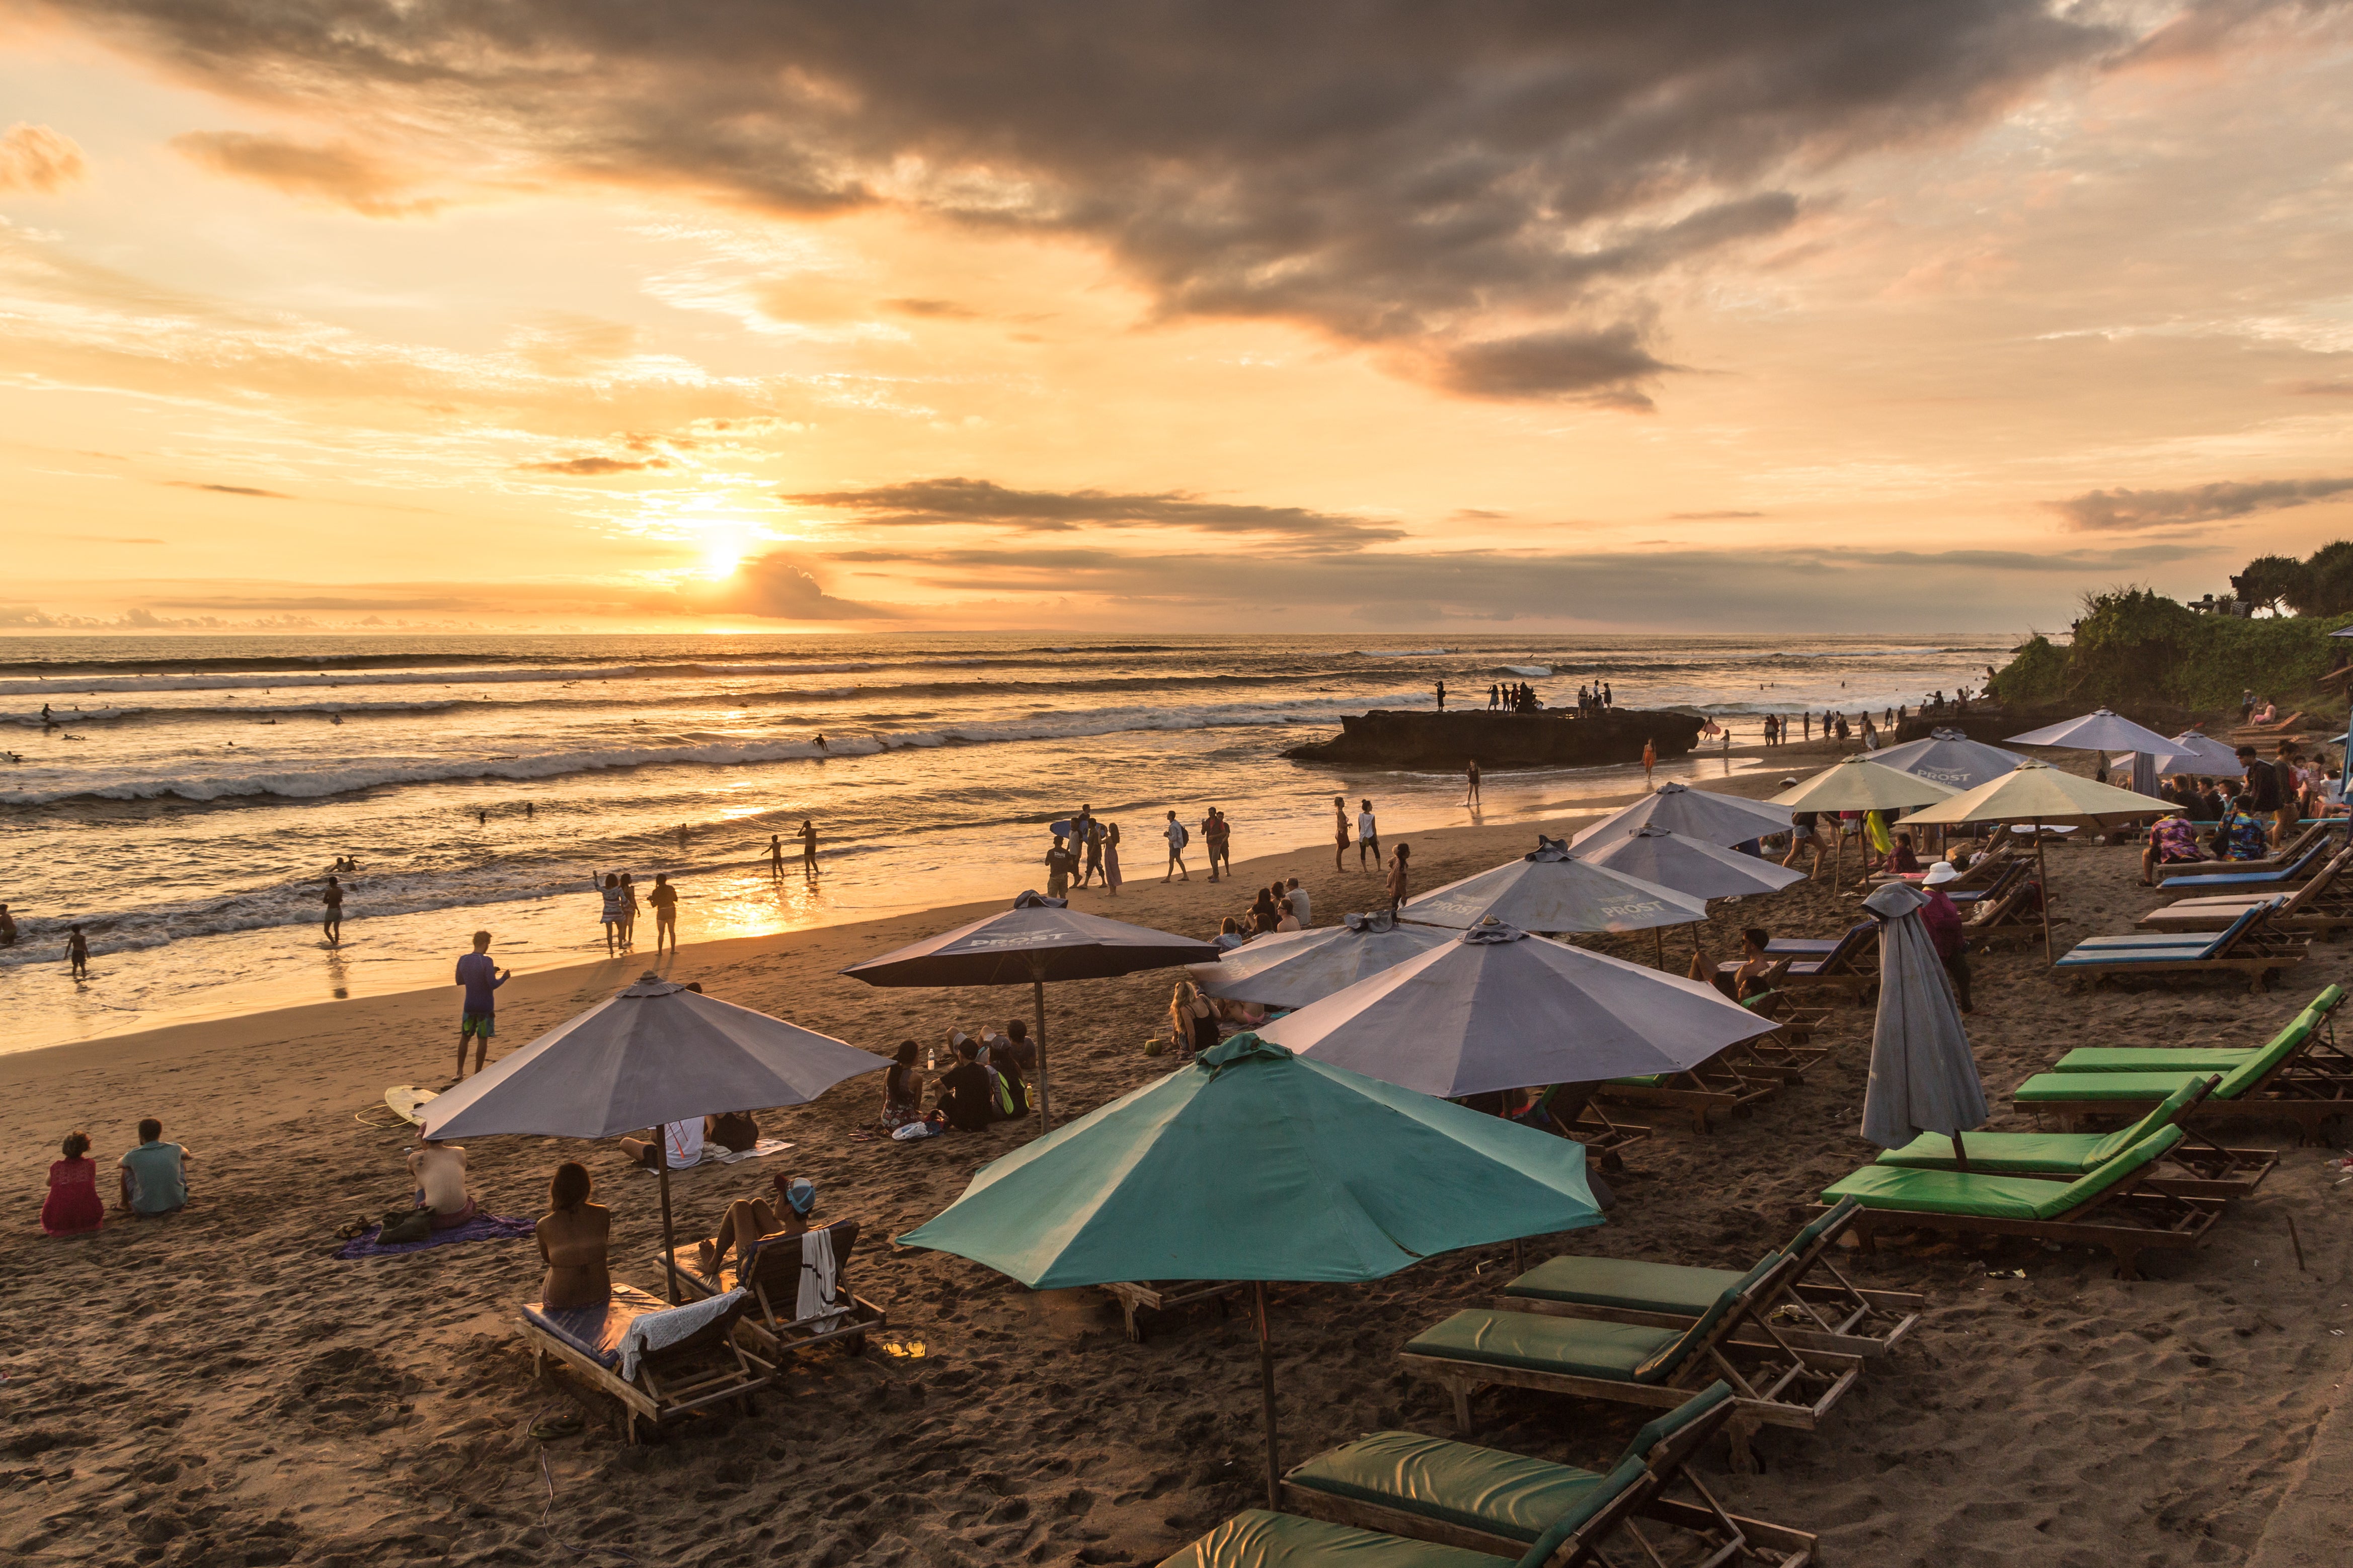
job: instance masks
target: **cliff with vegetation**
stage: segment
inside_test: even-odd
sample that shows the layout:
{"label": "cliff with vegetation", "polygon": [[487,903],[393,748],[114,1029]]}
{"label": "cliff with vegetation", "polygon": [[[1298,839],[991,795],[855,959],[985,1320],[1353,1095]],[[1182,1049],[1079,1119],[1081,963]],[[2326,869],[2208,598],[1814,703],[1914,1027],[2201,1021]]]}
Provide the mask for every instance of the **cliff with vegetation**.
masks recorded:
{"label": "cliff with vegetation", "polygon": [[2235,710],[2246,689],[2287,709],[2341,710],[2346,702],[2344,680],[2323,682],[2353,651],[2353,639],[2330,640],[2329,634],[2353,622],[2353,614],[2254,618],[2203,614],[2147,589],[2124,589],[2090,596],[2070,642],[2058,644],[2039,634],[2020,647],[1989,684],[1989,694],[2010,709],[2160,706],[2200,711]]}

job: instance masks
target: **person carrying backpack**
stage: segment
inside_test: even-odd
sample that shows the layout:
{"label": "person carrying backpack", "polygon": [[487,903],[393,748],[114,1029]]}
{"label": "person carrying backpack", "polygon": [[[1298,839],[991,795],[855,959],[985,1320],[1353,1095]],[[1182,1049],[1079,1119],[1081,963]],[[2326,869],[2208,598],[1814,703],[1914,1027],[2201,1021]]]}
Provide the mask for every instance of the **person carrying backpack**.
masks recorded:
{"label": "person carrying backpack", "polygon": [[1183,859],[1183,851],[1189,840],[1188,831],[1177,818],[1177,813],[1172,808],[1166,812],[1166,821],[1164,832],[1169,846],[1169,868],[1163,878],[1164,885],[1176,876],[1187,880],[1190,879]]}

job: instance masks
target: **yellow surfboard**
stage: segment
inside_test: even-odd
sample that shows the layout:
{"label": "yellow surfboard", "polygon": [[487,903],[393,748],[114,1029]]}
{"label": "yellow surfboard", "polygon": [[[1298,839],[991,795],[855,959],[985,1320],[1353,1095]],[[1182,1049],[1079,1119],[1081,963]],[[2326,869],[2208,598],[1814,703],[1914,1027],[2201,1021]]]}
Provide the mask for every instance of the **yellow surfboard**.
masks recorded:
{"label": "yellow surfboard", "polygon": [[388,1088],[384,1094],[385,1104],[396,1115],[413,1124],[421,1124],[421,1108],[438,1097],[438,1092],[411,1085]]}

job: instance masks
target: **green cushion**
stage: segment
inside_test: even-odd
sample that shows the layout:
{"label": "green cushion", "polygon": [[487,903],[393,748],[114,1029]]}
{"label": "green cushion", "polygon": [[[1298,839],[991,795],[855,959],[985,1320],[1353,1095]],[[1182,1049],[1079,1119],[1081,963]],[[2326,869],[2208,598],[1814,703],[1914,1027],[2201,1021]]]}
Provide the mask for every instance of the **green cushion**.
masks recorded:
{"label": "green cushion", "polygon": [[1545,1568],[1564,1542],[1587,1524],[1595,1514],[1641,1479],[1647,1470],[1641,1459],[1624,1458],[1603,1480],[1535,1540],[1514,1568]]}
{"label": "green cushion", "polygon": [[1636,1369],[1636,1381],[1652,1383],[1665,1380],[1688,1358],[1726,1316],[1737,1307],[1741,1295],[1782,1261],[1782,1253],[1770,1251],[1744,1275],[1725,1289],[1710,1307],[1676,1342],[1664,1347]]}
{"label": "green cushion", "polygon": [[1163,1562],[1160,1568],[1334,1568],[1335,1563],[1352,1568],[1510,1568],[1511,1560],[1458,1548],[1405,1539],[1261,1510],[1250,1510],[1234,1517]]}
{"label": "green cushion", "polygon": [[2067,1052],[2052,1069],[2060,1073],[2174,1071],[2202,1074],[2227,1073],[2249,1060],[2255,1054],[2252,1047],[2082,1047]]}
{"label": "green cushion", "polygon": [[1456,1313],[1412,1340],[1406,1348],[1408,1353],[1631,1383],[1645,1362],[1675,1345],[1683,1336],[1679,1331],[1506,1310],[1466,1310]]}
{"label": "green cushion", "polygon": [[2079,948],[2059,957],[2054,967],[2137,964],[2158,964],[2203,961],[2219,950],[2219,941],[2201,943],[2173,943],[2165,945],[2092,950]]}
{"label": "green cushion", "polygon": [[1783,1250],[1787,1255],[1802,1258],[1819,1240],[1822,1235],[1841,1221],[1841,1217],[1833,1205],[1832,1210],[1818,1217],[1802,1227]]}
{"label": "green cushion", "polygon": [[1665,1085],[1674,1074],[1662,1073],[1647,1075],[1630,1075],[1606,1080],[1608,1084],[1622,1086],[1651,1087],[1654,1088]]}
{"label": "green cushion", "polygon": [[2179,1127],[2168,1127],[2066,1185],[2026,1177],[1990,1175],[1873,1164],[1853,1173],[1824,1192],[1825,1202],[1852,1197],[1874,1209],[1944,1214],[2021,1220],[2050,1220],[2076,1208],[2172,1148],[2184,1135]]}
{"label": "green cushion", "polygon": [[2176,947],[2203,947],[2211,944],[2211,937],[2177,932],[2142,932],[2092,937],[2076,943],[2072,951],[2078,952],[2129,949]]}
{"label": "green cushion", "polygon": [[1704,1315],[1726,1289],[1736,1286],[1742,1277],[1737,1271],[1635,1260],[1587,1257],[1555,1257],[1511,1281],[1504,1290],[1507,1296],[1572,1302],[1694,1318]]}
{"label": "green cushion", "polygon": [[[1971,1173],[2031,1175],[2078,1174],[2099,1163],[2098,1149],[2106,1140],[2098,1134],[2061,1134],[1969,1132],[1964,1138]],[[1879,1153],[1875,1164],[1925,1170],[1957,1170],[1951,1140],[1944,1134],[1924,1133],[1907,1145]]]}
{"label": "green cushion", "polygon": [[2324,1014],[2335,1008],[2346,994],[2342,985],[2333,984],[2324,988],[2307,1006],[2306,1010],[2306,1014]]}
{"label": "green cushion", "polygon": [[1286,1483],[1336,1496],[1384,1505],[1432,1519],[1531,1543],[1604,1480],[1595,1472],[1437,1437],[1400,1432],[1379,1432],[1315,1456],[1289,1473]]}
{"label": "green cushion", "polygon": [[2159,1128],[2172,1123],[2177,1115],[2199,1097],[2200,1085],[2208,1079],[2201,1076],[2186,1080],[2137,1121],[2101,1139],[2095,1151],[2094,1163],[2103,1162],[2130,1148]]}
{"label": "green cushion", "polygon": [[1635,1435],[1620,1458],[1647,1462],[1651,1448],[1733,1396],[1729,1384],[1720,1379],[1683,1404],[1645,1424]]}
{"label": "green cushion", "polygon": [[2301,1016],[2282,1032],[2273,1041],[2229,1072],[2214,1091],[2213,1098],[2226,1100],[2237,1097],[2286,1059],[2306,1047],[2315,1028],[2312,1019]]}
{"label": "green cushion", "polygon": [[2034,1074],[2014,1091],[2015,1101],[2022,1106],[2065,1102],[2115,1102],[2121,1106],[2160,1101],[2186,1085],[2201,1081],[2194,1075],[2177,1072],[2139,1072],[2052,1073]]}

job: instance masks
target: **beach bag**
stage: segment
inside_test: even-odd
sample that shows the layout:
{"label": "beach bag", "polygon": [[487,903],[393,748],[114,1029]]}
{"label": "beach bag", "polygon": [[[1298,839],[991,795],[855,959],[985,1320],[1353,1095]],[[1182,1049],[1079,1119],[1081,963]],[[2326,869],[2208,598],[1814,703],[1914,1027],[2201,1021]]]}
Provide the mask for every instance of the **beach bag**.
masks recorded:
{"label": "beach bag", "polygon": [[432,1212],[420,1206],[387,1212],[385,1224],[375,1242],[381,1246],[400,1245],[424,1241],[431,1235]]}
{"label": "beach bag", "polygon": [[1189,845],[1189,831],[1180,823],[1175,826],[1175,844],[1180,849]]}
{"label": "beach bag", "polygon": [[893,1142],[909,1142],[923,1140],[935,1135],[937,1129],[927,1121],[917,1121],[896,1129],[891,1135]]}
{"label": "beach bag", "polygon": [[1019,1113],[1005,1076],[993,1067],[983,1067],[989,1081],[991,1104],[998,1120],[1011,1119]]}

